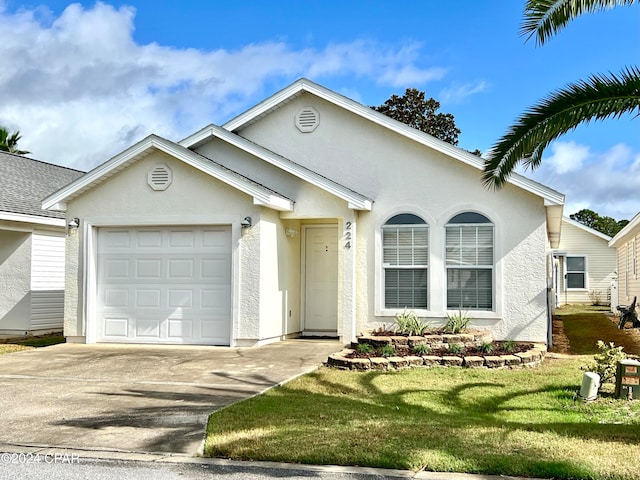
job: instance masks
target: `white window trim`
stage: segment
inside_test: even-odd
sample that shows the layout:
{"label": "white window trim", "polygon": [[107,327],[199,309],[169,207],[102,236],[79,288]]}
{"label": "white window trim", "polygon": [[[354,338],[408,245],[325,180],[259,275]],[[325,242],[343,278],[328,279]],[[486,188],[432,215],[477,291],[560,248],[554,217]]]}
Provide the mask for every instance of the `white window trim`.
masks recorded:
{"label": "white window trim", "polygon": [[[423,224],[392,224],[387,227],[389,220],[398,214],[388,217],[386,222],[380,227],[382,255],[381,254],[382,270],[382,305],[385,310],[391,310],[399,312],[404,311],[404,307],[392,308],[386,306],[386,273],[387,269],[426,270],[427,280],[427,294],[426,299],[427,307],[426,309],[411,307],[405,307],[413,311],[429,311],[431,291],[430,272],[430,266],[431,248],[430,244],[431,240],[431,229],[428,223],[418,215],[425,223]],[[414,265],[395,265],[384,263],[384,232],[385,228],[395,228],[393,227],[407,228],[424,227],[427,231],[427,263],[423,265],[422,264]],[[401,212],[405,214],[410,212]]]}
{"label": "white window trim", "polygon": [[488,310],[482,309],[468,309],[469,315],[475,318],[495,318],[499,311],[497,290],[498,286],[497,280],[499,268],[498,267],[497,244],[496,225],[494,221],[485,213],[474,210],[463,210],[449,217],[449,220],[458,214],[468,212],[478,213],[486,217],[491,223],[479,223],[457,224],[447,221],[442,230],[442,261],[444,269],[443,278],[443,304],[446,309],[446,314],[450,314],[459,312],[458,308],[453,310],[448,308],[448,292],[447,288],[448,280],[448,269],[469,269],[469,266],[448,266],[446,262],[446,227],[451,226],[463,225],[466,226],[482,226],[491,225],[493,229],[493,262],[491,266],[473,266],[472,269],[492,269],[492,309]]}
{"label": "white window trim", "polygon": [[[565,291],[589,291],[589,280],[588,255],[586,254],[567,254],[564,258],[564,285]],[[580,273],[577,271],[573,271],[569,272],[567,265],[567,259],[570,258],[576,258],[574,257],[584,258],[584,287],[574,288],[568,288],[568,273]]]}

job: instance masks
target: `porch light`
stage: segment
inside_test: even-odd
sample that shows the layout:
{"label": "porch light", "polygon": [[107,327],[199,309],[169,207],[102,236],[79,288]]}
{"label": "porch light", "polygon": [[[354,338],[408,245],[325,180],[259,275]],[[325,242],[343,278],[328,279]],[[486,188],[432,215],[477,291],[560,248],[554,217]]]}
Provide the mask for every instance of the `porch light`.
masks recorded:
{"label": "porch light", "polygon": [[75,217],[71,219],[71,220],[68,224],[68,235],[73,236],[75,235],[79,227],[79,222],[80,222],[79,218]]}
{"label": "porch light", "polygon": [[247,231],[252,227],[252,218],[249,216],[245,216],[241,223],[241,228],[243,233],[245,233]]}

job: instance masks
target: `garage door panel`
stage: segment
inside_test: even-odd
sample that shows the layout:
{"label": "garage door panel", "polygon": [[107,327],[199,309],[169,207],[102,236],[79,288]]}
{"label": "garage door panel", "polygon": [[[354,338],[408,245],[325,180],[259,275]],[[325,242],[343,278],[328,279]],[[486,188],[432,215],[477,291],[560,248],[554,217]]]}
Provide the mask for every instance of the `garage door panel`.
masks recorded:
{"label": "garage door panel", "polygon": [[103,337],[110,338],[126,338],[128,335],[129,317],[114,317],[106,316],[104,320],[103,331]]}
{"label": "garage door panel", "polygon": [[135,262],[136,267],[135,271],[135,275],[134,279],[144,280],[153,279],[161,279],[163,275],[162,274],[162,270],[163,260],[160,258],[143,258],[141,259],[136,259]]}
{"label": "garage door panel", "polygon": [[162,293],[162,289],[143,289],[131,288],[135,293],[135,304],[136,308],[149,308],[158,309],[162,307],[161,301]]}
{"label": "garage door panel", "polygon": [[188,259],[172,258],[168,260],[168,274],[167,276],[169,280],[174,279],[193,279],[194,275],[194,259]]}
{"label": "garage door panel", "polygon": [[145,343],[207,344],[224,345],[229,344],[231,315],[231,239],[229,227],[198,227],[133,229],[117,228],[100,229],[98,235],[98,306],[96,332],[98,341]]}
{"label": "garage door panel", "polygon": [[172,308],[193,308],[194,289],[168,289],[168,306]]}
{"label": "garage door panel", "polygon": [[105,280],[115,280],[128,279],[130,275],[130,263],[129,259],[113,258],[105,258],[103,264],[104,262]]}

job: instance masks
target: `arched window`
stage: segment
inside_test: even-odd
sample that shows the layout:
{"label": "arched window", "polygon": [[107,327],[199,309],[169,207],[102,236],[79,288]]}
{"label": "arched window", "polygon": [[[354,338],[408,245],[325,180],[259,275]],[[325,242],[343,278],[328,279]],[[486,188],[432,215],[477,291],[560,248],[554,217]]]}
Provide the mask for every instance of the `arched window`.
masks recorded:
{"label": "arched window", "polygon": [[473,212],[464,212],[453,217],[446,226],[446,260],[447,282],[447,309],[476,310],[493,310],[494,234],[494,227],[490,220],[483,215]]}
{"label": "arched window", "polygon": [[407,308],[428,309],[428,273],[429,241],[428,226],[422,218],[413,214],[403,213],[393,217],[386,222],[382,230],[385,308]]}

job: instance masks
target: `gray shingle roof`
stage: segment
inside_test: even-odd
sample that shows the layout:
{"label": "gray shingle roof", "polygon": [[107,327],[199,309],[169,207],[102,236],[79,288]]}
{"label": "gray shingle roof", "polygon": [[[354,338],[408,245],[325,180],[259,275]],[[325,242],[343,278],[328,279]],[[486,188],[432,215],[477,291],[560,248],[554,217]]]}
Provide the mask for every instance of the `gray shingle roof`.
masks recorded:
{"label": "gray shingle roof", "polygon": [[41,200],[83,175],[84,172],[35,160],[22,156],[4,152],[0,152],[0,211],[53,218],[64,218],[64,213],[41,210]]}

